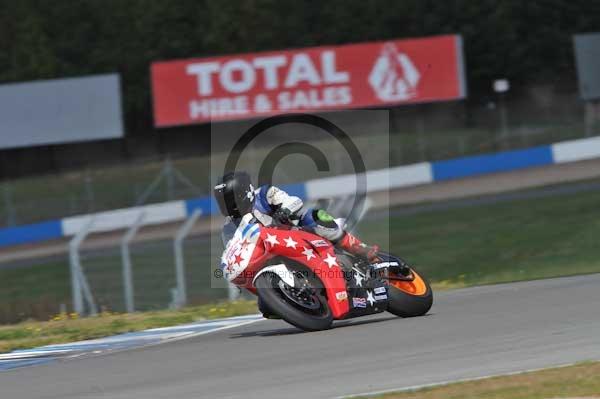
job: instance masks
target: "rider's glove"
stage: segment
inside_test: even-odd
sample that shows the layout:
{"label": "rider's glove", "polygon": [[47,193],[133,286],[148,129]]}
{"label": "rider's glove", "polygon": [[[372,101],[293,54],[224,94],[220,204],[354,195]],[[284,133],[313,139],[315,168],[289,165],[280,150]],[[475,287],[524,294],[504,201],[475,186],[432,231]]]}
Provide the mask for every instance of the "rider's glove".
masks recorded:
{"label": "rider's glove", "polygon": [[275,211],[272,216],[272,218],[284,224],[289,224],[290,220],[290,216],[292,215],[292,211],[286,208],[282,207],[281,207]]}

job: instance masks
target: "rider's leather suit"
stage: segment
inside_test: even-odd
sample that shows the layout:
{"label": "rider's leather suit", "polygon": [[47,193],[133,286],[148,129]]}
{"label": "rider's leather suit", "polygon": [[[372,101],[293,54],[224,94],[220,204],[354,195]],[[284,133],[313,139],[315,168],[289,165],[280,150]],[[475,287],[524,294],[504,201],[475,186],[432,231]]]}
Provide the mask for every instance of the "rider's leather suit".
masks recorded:
{"label": "rider's leather suit", "polygon": [[[303,202],[299,197],[290,195],[277,187],[265,185],[260,187],[254,191],[255,198],[252,212],[255,218],[262,224],[266,226],[272,225],[274,221],[273,217],[275,213],[280,213],[297,216],[297,225],[328,240],[351,253],[369,257],[374,257],[377,251],[377,247],[370,247],[364,244],[350,233],[343,231],[343,219],[335,219],[324,210],[311,208],[303,210]],[[240,221],[227,216],[222,235],[225,246],[233,236]]]}

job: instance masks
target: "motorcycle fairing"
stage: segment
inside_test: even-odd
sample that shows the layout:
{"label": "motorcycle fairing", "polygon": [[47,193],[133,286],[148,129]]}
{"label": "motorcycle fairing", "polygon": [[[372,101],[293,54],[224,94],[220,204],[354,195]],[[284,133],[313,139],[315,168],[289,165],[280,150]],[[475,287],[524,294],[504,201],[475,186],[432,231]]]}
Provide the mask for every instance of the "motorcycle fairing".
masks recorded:
{"label": "motorcycle fairing", "polygon": [[234,281],[242,273],[246,270],[253,258],[256,247],[260,237],[259,233],[260,229],[260,224],[256,223],[251,214],[246,214],[241,220],[235,232],[233,237],[227,244],[221,258],[221,266],[223,270],[225,278],[230,281]]}
{"label": "motorcycle fairing", "polygon": [[[335,253],[333,245],[319,236],[298,228],[286,226],[280,228],[266,227],[257,222],[252,214],[247,214],[241,220],[232,239],[228,243],[221,259],[221,263],[225,276],[229,281],[250,291],[256,293],[253,282],[258,273],[265,267],[269,266],[269,260],[276,257],[280,257],[290,259],[307,267],[324,285],[329,307],[335,319],[345,318],[351,309],[349,302],[345,275],[342,266]],[[274,260],[277,264],[284,263]]]}
{"label": "motorcycle fairing", "polygon": [[348,297],[348,302],[350,307],[350,311],[345,318],[349,318],[384,312],[387,308],[388,301],[387,298],[387,286],[385,281],[378,278],[372,279],[367,276],[367,271],[368,265],[365,261],[357,262],[355,257],[348,255],[338,255],[338,258],[342,259],[344,263],[344,268],[346,271],[346,278]]}
{"label": "motorcycle fairing", "polygon": [[285,264],[281,263],[282,264],[277,264],[268,266],[263,268],[256,274],[252,280],[252,285],[254,285],[255,280],[262,274],[267,272],[271,272],[276,274],[286,284],[292,287],[296,286],[294,279],[293,271],[289,270]]}
{"label": "motorcycle fairing", "polygon": [[[332,244],[326,241],[326,246],[321,243],[322,238],[309,232],[296,228],[285,230],[263,226],[260,230],[260,241],[264,247],[263,253],[267,253],[271,256],[279,256],[290,259],[307,267],[324,284],[329,306],[335,319],[341,319],[350,311],[347,294],[347,287],[343,269],[338,261]],[[319,242],[319,245],[313,245],[311,241]],[[255,251],[260,258],[261,251]]]}

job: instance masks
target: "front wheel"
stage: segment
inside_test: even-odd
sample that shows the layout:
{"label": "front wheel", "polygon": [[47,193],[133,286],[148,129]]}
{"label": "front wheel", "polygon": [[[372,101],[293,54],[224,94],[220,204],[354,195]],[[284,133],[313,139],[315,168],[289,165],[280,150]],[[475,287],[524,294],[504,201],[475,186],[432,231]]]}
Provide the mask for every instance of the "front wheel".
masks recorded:
{"label": "front wheel", "polygon": [[333,321],[333,316],[328,306],[326,298],[320,293],[321,289],[307,279],[304,286],[300,288],[291,287],[286,284],[275,273],[265,273],[258,276],[254,284],[260,299],[268,308],[287,322],[305,331],[313,331],[329,329]]}
{"label": "front wheel", "polygon": [[388,292],[389,302],[387,310],[396,315],[402,317],[414,317],[426,314],[431,308],[433,301],[433,295],[432,290],[427,280],[418,274],[415,270],[411,268],[412,273],[414,276],[414,281],[406,281],[390,279]]}

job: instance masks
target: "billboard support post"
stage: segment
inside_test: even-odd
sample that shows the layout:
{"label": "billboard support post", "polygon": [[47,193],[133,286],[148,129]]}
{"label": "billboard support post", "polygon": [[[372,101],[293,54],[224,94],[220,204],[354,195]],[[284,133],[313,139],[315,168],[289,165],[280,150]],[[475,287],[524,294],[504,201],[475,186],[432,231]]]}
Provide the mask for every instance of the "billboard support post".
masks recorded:
{"label": "billboard support post", "polygon": [[595,128],[597,124],[600,119],[600,101],[589,100],[585,102],[585,136],[588,137],[593,136],[595,132]]}
{"label": "billboard support post", "polygon": [[167,190],[167,198],[168,200],[172,200],[174,196],[174,185],[173,168],[172,163],[170,157],[167,157],[165,161],[165,174]]}
{"label": "billboard support post", "polygon": [[496,79],[493,83],[493,87],[494,91],[498,96],[499,113],[500,121],[500,129],[502,142],[501,145],[503,147],[508,147],[509,130],[508,129],[508,117],[506,104],[505,97],[510,88],[510,82],[506,79]]}
{"label": "billboard support post", "polygon": [[14,226],[16,223],[16,218],[14,206],[12,201],[12,197],[10,187],[6,181],[3,185],[3,194],[4,204],[6,212],[6,220],[7,226]]}
{"label": "billboard support post", "polygon": [[586,137],[594,135],[594,131],[598,126],[600,118],[600,32],[573,35],[573,39],[575,54],[575,60],[579,85],[579,90],[581,98],[585,101],[585,113],[584,117],[585,133]]}
{"label": "billboard support post", "polygon": [[508,125],[508,119],[506,103],[505,96],[502,92],[499,96],[499,109],[500,117],[501,135],[503,142],[503,147],[508,147],[508,140],[509,136]]}
{"label": "billboard support post", "polygon": [[84,179],[86,199],[87,203],[87,208],[90,213],[95,211],[95,198],[93,186],[93,180],[90,173],[89,169],[87,169],[85,175]]}

